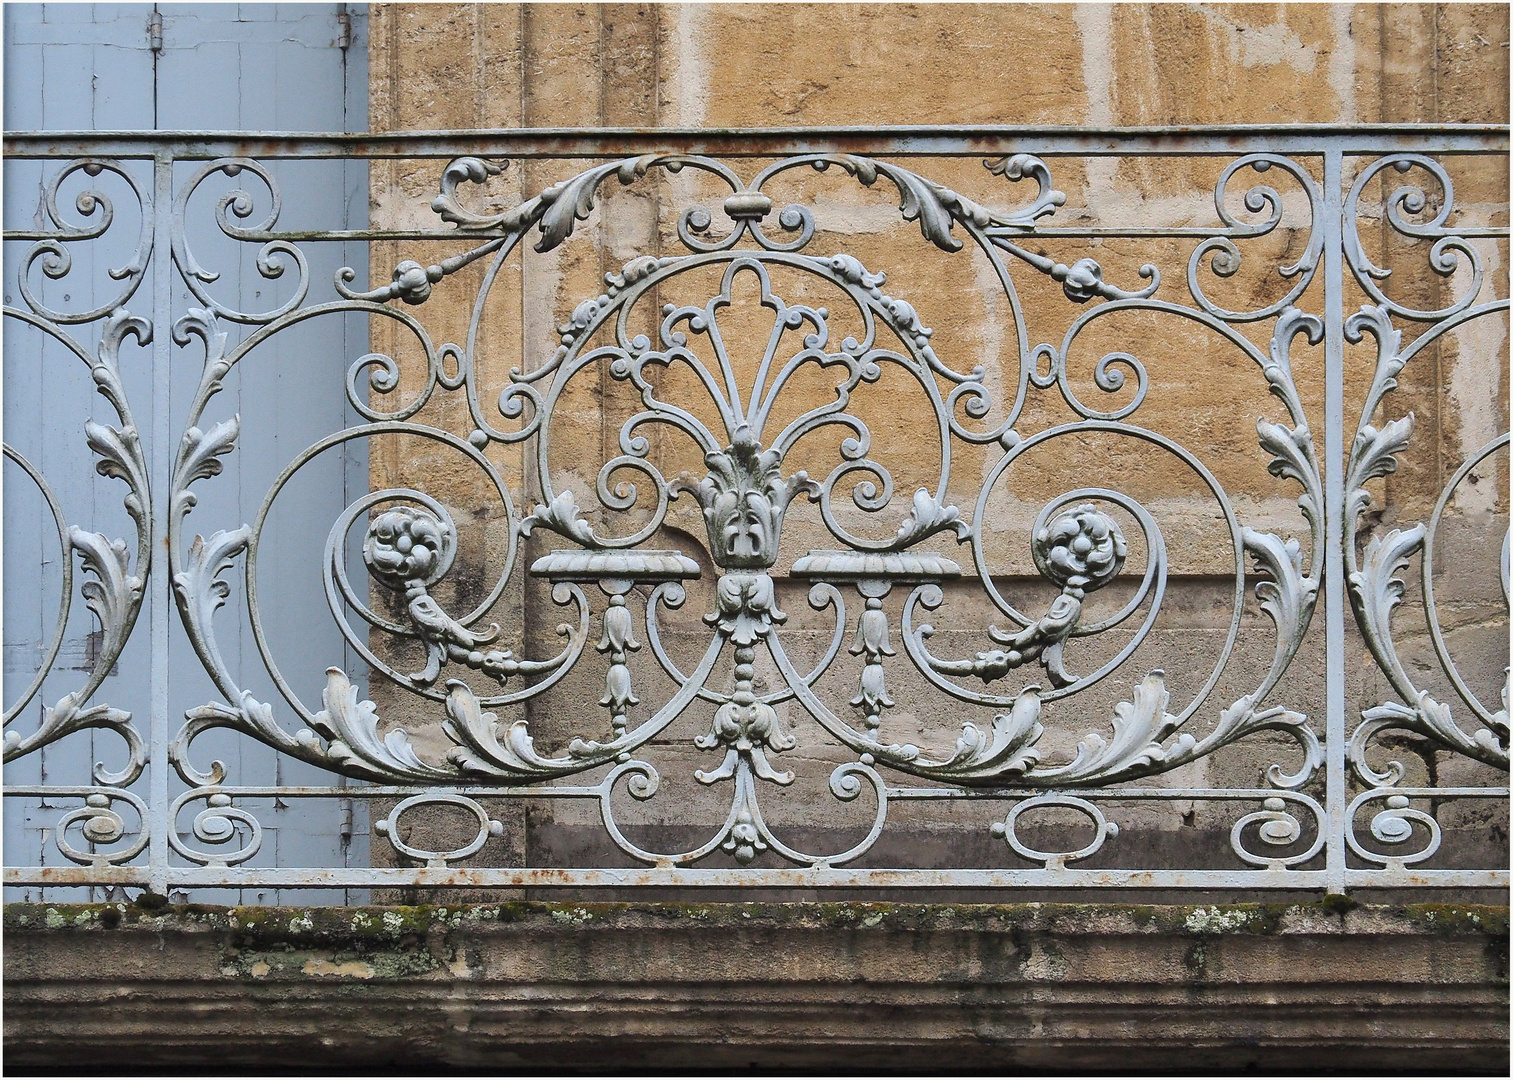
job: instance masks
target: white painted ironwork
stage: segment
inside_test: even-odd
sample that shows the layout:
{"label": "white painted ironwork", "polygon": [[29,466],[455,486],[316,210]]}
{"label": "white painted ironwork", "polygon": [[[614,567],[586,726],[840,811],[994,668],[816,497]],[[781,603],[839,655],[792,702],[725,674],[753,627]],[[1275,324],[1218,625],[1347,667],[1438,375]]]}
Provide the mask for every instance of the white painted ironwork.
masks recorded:
{"label": "white painted ironwork", "polygon": [[[1451,474],[1428,521],[1374,531],[1368,487],[1411,451],[1412,417],[1375,421],[1402,368],[1450,332],[1507,311],[1506,282],[1475,241],[1507,238],[1508,228],[1461,214],[1446,161],[1463,154],[1507,160],[1506,129],[1450,126],[1103,131],[966,129],[447,133],[381,137],[198,133],[10,134],[8,156],[57,160],[33,228],[4,234],[27,250],[6,316],[58,340],[86,365],[110,413],[82,426],[99,473],[120,482],[134,535],[120,538],[71,526],[41,471],[9,445],[4,451],[50,507],[67,569],[56,639],[6,713],[6,762],[88,727],[118,735],[123,759],[83,776],[4,790],[57,808],[56,846],[74,867],[5,866],[7,884],[151,886],[605,885],[1108,886],[1342,890],[1370,886],[1507,887],[1507,867],[1440,865],[1441,807],[1478,799],[1506,815],[1506,782],[1413,785],[1377,744],[1406,736],[1496,773],[1508,770],[1508,704],[1487,705],[1458,668],[1436,605],[1433,545],[1457,487],[1490,459],[1506,472],[1504,433]],[[333,512],[322,573],[330,614],[369,672],[330,667],[319,701],[307,700],[280,670],[263,625],[258,561],[270,513],[307,463],[350,442],[395,434],[432,442],[478,475],[507,525],[498,571],[468,611],[444,601],[460,540],[453,507],[419,488],[378,489]],[[1148,506],[1114,487],[1075,485],[1042,505],[1025,540],[1052,599],[1026,609],[1007,596],[988,550],[990,497],[1034,449],[1096,434],[1142,441],[1179,461],[1212,497],[1232,568],[1223,649],[1179,696],[1162,669],[1138,664],[1169,590],[1168,539]],[[292,454],[252,521],[202,534],[193,508],[256,415],[213,418],[227,375],[277,333],[337,312],[396,322],[426,356],[421,389],[396,407],[369,400],[401,386],[401,360],[375,352],[349,358],[344,393],[364,420]],[[1248,361],[1286,413],[1282,423],[1256,417],[1259,448],[1280,488],[1297,492],[1307,535],[1283,536],[1254,527],[1195,451],[1141,423],[1152,381],[1133,341],[1099,360],[1091,382],[1113,405],[1080,398],[1068,356],[1081,334],[1116,312],[1160,312],[1203,327]],[[604,190],[684,171],[729,186],[718,208],[679,208],[676,250],[633,257],[568,314],[541,365],[512,372],[497,405],[482,399],[477,367],[487,298],[522,240],[545,252],[573,241]],[[915,300],[891,294],[886,271],[824,241],[823,206],[777,206],[767,190],[796,169],[896,191],[900,211],[944,259],[975,249],[1007,302],[1018,369],[991,373],[938,355]],[[301,158],[350,157],[436,159],[435,229],[281,229],[278,167]],[[1068,225],[1051,167],[1062,157],[1220,157],[1212,225]],[[340,798],[382,802],[374,827],[412,867],[255,867],[265,830],[249,803]],[[652,804],[664,783],[648,752],[697,702],[712,706],[697,783],[729,794],[725,820],[685,850],[648,850],[621,826],[624,798]],[[594,805],[625,866],[463,866],[505,830],[496,807],[512,800],[578,800]],[[764,802],[793,783],[791,717],[817,725],[838,756],[824,798],[872,808],[842,849],[811,852],[764,816]],[[180,718],[168,716],[168,607],[154,608],[150,720],[96,698],[154,590],[171,600],[215,695]],[[955,802],[971,807],[999,853],[989,865],[927,870],[878,865],[875,848],[900,805]],[[1133,804],[1230,810],[1226,865],[1094,867],[1130,837],[1119,818]],[[580,373],[633,387],[640,401],[588,491],[563,482],[552,438],[565,394]],[[921,425],[941,447],[933,485],[898,491],[852,396],[889,370],[914,380]],[[1277,230],[1285,199],[1256,176],[1283,176],[1308,207],[1305,247],[1281,272],[1281,295],[1255,308],[1229,309],[1206,291],[1240,267],[1241,244]],[[184,227],[197,188],[231,180],[212,212],[222,235],[255,248],[259,273],[292,284],[260,311],[223,300]],[[45,304],[34,282],[67,278],[77,251],[119,226],[102,177],[115,177],[141,220],[133,255],[110,271],[117,293],[78,310]],[[302,245],[333,241],[451,242],[446,258],[398,260],[387,285],[357,290],[349,268],[319,300]],[[155,396],[192,355],[199,371],[186,414],[147,449],[120,372],[126,340],[154,346]],[[1416,243],[1456,295],[1433,310],[1394,300],[1361,237],[1363,219]],[[199,752],[196,740],[220,728],[330,773],[331,786],[249,785]],[[465,194],[503,169],[492,156],[597,159],[507,211],[475,210]],[[1438,701],[1395,645],[1393,615],[1416,557],[1431,646],[1460,703]],[[1092,255],[1049,257],[1108,237],[1191,242],[1174,273],[1148,262],[1134,281],[1111,281]],[[534,575],[566,613],[556,654],[539,655],[496,613]],[[589,663],[602,664],[602,699],[563,719],[573,733],[547,748],[527,705]],[[61,699],[45,698],[75,588],[102,630],[92,667]],[[902,669],[957,707],[956,729],[913,742],[889,731]],[[261,701],[220,648],[216,612],[236,590],[278,699]],[[1028,189],[1017,209],[999,210],[935,182],[915,158],[986,155],[985,182]],[[434,344],[424,304],[464,266],[485,265],[464,343]],[[1170,774],[1247,739],[1272,757],[1258,786],[1193,787]],[[754,285],[772,326],[752,376],[734,361],[721,330],[738,282]],[[1015,282],[1027,276],[1055,282],[1079,313],[1059,343],[1032,345]],[[450,748],[424,754],[357,689],[366,675],[433,714]],[[940,643],[929,620],[964,585],[999,613],[969,656]],[[795,655],[773,570],[811,583],[808,607],[832,620],[814,666]],[[1251,594],[1274,628],[1270,665],[1237,696],[1222,694]],[[1324,715],[1307,716],[1283,689],[1323,596]],[[1130,688],[1108,717],[1065,711],[1083,728],[1072,750],[1049,749],[1047,710],[1113,678]],[[440,851],[415,845],[400,826],[405,813],[443,805],[467,812],[468,836]],[[1346,642],[1357,632],[1396,697],[1349,714]],[[701,648],[691,666],[668,645],[669,624],[698,580],[713,584]],[[815,504],[830,541],[779,567],[786,517],[805,501]],[[1049,808],[1083,819],[1094,835],[1061,851],[1021,829],[1021,818]],[[693,440],[707,471],[669,479],[650,452],[657,427]],[[1357,419],[1347,418],[1345,344],[1373,343],[1376,364]],[[822,428],[840,428],[839,455],[823,477],[790,466],[790,450]],[[952,502],[952,447],[990,451],[974,504]],[[664,525],[674,499],[698,505],[704,551],[669,549]],[[1297,339],[1324,347],[1323,401],[1310,400],[1293,373]],[[818,370],[833,397],[782,423],[785,390]],[[1039,394],[1061,401],[1077,418],[1036,430],[1024,418]],[[719,285],[698,304],[661,303],[676,284],[709,278]],[[452,431],[417,417],[450,394],[467,420]],[[699,400],[664,400],[662,376],[676,367],[693,379]],[[1078,662],[1079,642],[1105,634],[1122,643],[1096,666]],[[774,275],[808,281],[829,307],[785,299]],[[511,492],[498,448],[520,447],[527,488]],[[862,671],[842,693],[828,676],[845,646]],[[1414,174],[1368,215],[1368,196],[1389,173]],[[1118,581],[1129,595],[1106,615],[1090,598]],[[1508,539],[1488,536],[1507,603]],[[395,640],[424,652],[418,671],[395,661]],[[863,329],[836,341],[834,308]],[[1347,281],[1370,301],[1346,314]],[[1238,214],[1227,189],[1253,179]],[[657,151],[604,160],[626,144]]]}

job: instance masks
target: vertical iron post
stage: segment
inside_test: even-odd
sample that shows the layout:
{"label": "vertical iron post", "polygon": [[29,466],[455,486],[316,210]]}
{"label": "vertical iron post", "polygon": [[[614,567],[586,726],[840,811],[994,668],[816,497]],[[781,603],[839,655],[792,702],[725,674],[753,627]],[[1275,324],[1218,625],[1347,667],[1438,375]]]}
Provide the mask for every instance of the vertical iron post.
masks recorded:
{"label": "vertical iron post", "polygon": [[1326,847],[1326,891],[1337,894],[1345,892],[1346,813],[1345,752],[1344,544],[1350,541],[1345,535],[1344,450],[1344,416],[1343,209],[1342,150],[1333,147],[1324,153],[1322,245],[1324,280],[1325,372],[1325,535],[1324,571],[1326,654],[1326,819],[1329,832]]}
{"label": "vertical iron post", "polygon": [[[163,492],[171,489],[172,446],[171,383],[170,371],[172,338],[172,274],[173,156],[161,151],[153,159],[154,178],[152,263],[153,285],[153,409],[152,476]],[[169,634],[173,603],[172,571],[156,574],[150,616],[152,684],[149,751],[151,824],[149,852],[151,890],[160,895],[168,894],[169,813],[167,748],[169,737]],[[150,523],[155,560],[168,560],[167,528],[170,516],[160,511],[151,515]]]}

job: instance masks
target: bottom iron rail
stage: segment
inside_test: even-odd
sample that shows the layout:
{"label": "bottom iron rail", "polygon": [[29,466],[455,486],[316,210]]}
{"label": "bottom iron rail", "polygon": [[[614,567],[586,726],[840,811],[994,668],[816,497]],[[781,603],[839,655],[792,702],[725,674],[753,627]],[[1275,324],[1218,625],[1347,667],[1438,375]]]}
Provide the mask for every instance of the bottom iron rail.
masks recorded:
{"label": "bottom iron rail", "polygon": [[[615,888],[636,887],[801,888],[835,887],[905,889],[977,888],[1113,888],[1326,891],[1325,870],[1271,870],[991,869],[932,870],[926,869],[694,869],[670,867],[602,868],[250,868],[172,868],[167,879],[170,888],[337,888],[400,887],[483,888],[524,887]],[[1510,888],[1508,870],[1347,869],[1346,881],[1353,888]],[[5,867],[4,885],[149,887],[149,868],[129,867]]]}

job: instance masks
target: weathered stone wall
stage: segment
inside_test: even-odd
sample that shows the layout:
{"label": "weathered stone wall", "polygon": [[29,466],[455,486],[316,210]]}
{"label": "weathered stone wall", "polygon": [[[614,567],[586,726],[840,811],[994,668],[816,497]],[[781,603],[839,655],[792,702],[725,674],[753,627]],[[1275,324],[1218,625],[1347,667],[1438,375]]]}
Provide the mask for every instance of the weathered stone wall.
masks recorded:
{"label": "weathered stone wall", "polygon": [[[1508,121],[1508,10],[1498,5],[377,5],[371,9],[372,130],[539,127],[705,127],[962,123],[1104,125],[1332,122]],[[1028,557],[1028,524],[1047,497],[1091,482],[1129,492],[1160,515],[1176,584],[1137,666],[1077,698],[1076,718],[1048,736],[1047,752],[1065,751],[1151,668],[1163,667],[1179,704],[1195,693],[1222,650],[1234,585],[1229,536],[1194,472],[1167,454],[1091,438],[1034,460],[988,504],[989,551],[1006,593],[1047,599]],[[1292,486],[1273,479],[1253,434],[1256,417],[1282,418],[1253,363],[1192,324],[1139,315],[1086,335],[1068,364],[1077,393],[1103,409],[1130,399],[1095,388],[1092,367],[1105,350],[1126,347],[1148,366],[1151,388],[1140,422],[1188,446],[1232,496],[1245,525],[1307,539]],[[1010,311],[982,255],[945,256],[899,217],[891,190],[809,173],[782,183],[777,198],[816,206],[819,250],[844,250],[888,274],[888,289],[918,307],[939,356],[958,371],[983,364],[995,395],[1011,391],[1019,357]],[[677,217],[688,204],[723,197],[688,174],[607,187],[594,216],[567,245],[507,261],[487,300],[479,338],[480,400],[495,401],[512,367],[539,368],[557,344],[556,326],[630,257],[675,250]],[[1376,487],[1383,526],[1423,520],[1459,462],[1508,425],[1507,323],[1487,318],[1428,351],[1403,372],[1387,418],[1414,411],[1418,427],[1400,470]],[[1053,161],[1062,224],[1141,225],[1210,224],[1221,158],[1099,159]],[[1460,495],[1444,530],[1445,593],[1458,593],[1449,630],[1486,701],[1496,700],[1508,640],[1501,600],[1477,553],[1506,527],[1508,487],[1501,464]],[[509,523],[477,473],[433,445],[394,437],[372,445],[372,486],[419,486],[461,512],[460,568],[436,590],[443,602],[466,608],[497,575]],[[636,401],[628,387],[603,375],[580,382],[558,405],[556,486],[573,489],[595,523],[594,479]],[[908,381],[884,379],[854,401],[872,425],[874,455],[895,471],[895,524],[910,491],[929,482],[939,444],[920,431]],[[1234,309],[1260,306],[1287,290],[1276,269],[1303,254],[1310,222],[1299,186],[1272,171],[1286,211],[1279,229],[1242,247],[1245,262],[1231,279],[1200,274],[1210,297]],[[530,824],[517,804],[507,832],[480,860],[537,859],[599,834],[593,807],[532,806]],[[376,227],[431,227],[439,162],[404,161],[372,167],[372,221]],[[1096,256],[1108,280],[1133,289],[1142,263],[1155,262],[1178,291],[1191,241],[1107,239],[1043,244],[1057,260]],[[600,722],[603,667],[588,663],[530,709],[537,741],[549,747]],[[885,735],[948,748],[962,717],[896,665]],[[678,499],[655,546],[682,548],[706,568],[683,610],[688,629],[665,634],[674,657],[697,654],[712,576],[696,506]],[[1374,259],[1393,268],[1393,296],[1435,307],[1466,284],[1430,273],[1425,243],[1409,249],[1374,226],[1362,231]],[[543,585],[527,583],[496,610],[508,644],[533,657],[554,654],[563,613]],[[775,825],[854,825],[864,817],[814,816],[835,753],[792,712],[783,714],[802,741],[784,762],[812,780],[815,794],[773,811]],[[1287,743],[1257,739],[1171,774],[1177,785],[1253,784],[1269,760],[1294,761]],[[1203,722],[1254,685],[1270,660],[1273,632],[1250,595],[1237,649]],[[1030,343],[1059,340],[1079,313],[1055,282],[1014,266]],[[1506,223],[1507,163],[1457,160],[1452,171],[1467,222]],[[418,314],[436,341],[464,341],[482,263],[442,282]],[[932,643],[941,655],[972,655],[995,612],[971,587],[952,591]],[[971,159],[917,163],[919,170],[991,206],[1015,206],[1025,195]],[[475,204],[504,210],[582,167],[568,161],[512,163]],[[808,612],[805,582],[779,580],[780,606],[795,617],[785,633],[801,667],[824,651],[828,615]],[[1321,716],[1323,642],[1316,628],[1273,700]],[[434,715],[375,679],[372,693],[384,717],[409,729],[423,755],[446,751]],[[689,782],[658,801],[677,810],[644,823],[658,829],[722,820],[728,801]],[[404,377],[386,405],[413,394],[424,366],[406,333],[386,320],[374,329],[374,349],[399,357]],[[659,744],[665,779],[709,764],[688,742],[708,718],[696,709]],[[993,454],[956,446],[950,498],[970,507]],[[780,569],[811,547],[835,547],[807,506],[789,515]],[[373,245],[372,275],[379,282],[402,257],[431,262],[456,247],[403,242]],[[646,430],[664,476],[704,472],[688,442]],[[1322,350],[1297,343],[1293,361],[1303,399],[1322,416]],[[1358,646],[1349,682],[1352,716],[1390,693]],[[1477,769],[1433,751],[1407,758],[1412,776],[1480,782]],[[1347,416],[1355,416],[1370,379],[1370,341],[1348,349]],[[510,481],[521,514],[537,493],[518,450],[488,450]],[[1073,417],[1055,394],[1033,395],[1018,426],[1027,434]],[[1506,296],[1506,242],[1475,241],[1490,268],[1484,296]],[[470,425],[455,394],[416,417],[463,434]],[[800,445],[788,462],[824,474],[836,460],[834,445]],[[642,655],[642,713],[671,690]],[[1128,640],[1116,631],[1081,656],[1093,666]],[[525,564],[555,545],[538,530],[520,553]],[[1159,831],[1181,829],[1162,812],[1134,824]],[[842,656],[835,685],[854,680],[861,665]],[[782,281],[788,300],[807,299],[801,282]],[[1247,329],[1264,350],[1271,320]],[[1184,809],[1186,826],[1204,825],[1202,807]],[[1347,286],[1347,312],[1368,298]],[[823,398],[817,386],[788,415]],[[691,292],[661,299],[703,303]],[[980,426],[1002,418],[1001,401]]]}
{"label": "weathered stone wall", "polygon": [[1339,905],[1138,907],[1106,905],[742,904],[515,904],[408,908],[246,908],[8,905],[5,911],[5,1047],[8,1072],[408,1071],[435,1068],[527,1073],[746,1070],[1021,1073],[1235,1073],[1500,1075],[1508,1057],[1507,909],[1437,906],[1354,907]]}

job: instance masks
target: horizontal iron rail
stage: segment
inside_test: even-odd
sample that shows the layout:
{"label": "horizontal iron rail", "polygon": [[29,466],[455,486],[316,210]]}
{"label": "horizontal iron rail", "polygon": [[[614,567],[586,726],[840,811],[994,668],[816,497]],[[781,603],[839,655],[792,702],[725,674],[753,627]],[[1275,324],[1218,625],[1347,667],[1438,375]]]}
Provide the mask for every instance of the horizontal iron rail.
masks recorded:
{"label": "horizontal iron rail", "polygon": [[1040,156],[1221,155],[1256,152],[1318,154],[1333,149],[1349,154],[1378,154],[1418,150],[1445,154],[1507,152],[1511,143],[1507,125],[1448,124],[1440,125],[1248,125],[1097,128],[1062,126],[911,126],[672,129],[646,128],[536,128],[334,134],[203,131],[6,132],[3,154],[18,158],[101,156],[125,158],[165,155],[183,159],[211,159],[230,156],[274,158],[446,158],[468,154],[522,158],[604,158],[652,148],[672,153],[700,153],[729,157],[759,157],[824,152],[904,156],[1000,155],[1028,149]]}
{"label": "horizontal iron rail", "polygon": [[[597,888],[633,887],[964,888],[1122,888],[1222,890],[1321,890],[1328,870],[1303,870],[1042,869],[784,868],[770,870],[632,867],[609,868],[267,868],[170,867],[167,873],[168,888],[235,888],[542,887]],[[1353,888],[1509,888],[1510,876],[1507,870],[1345,869],[1346,881]],[[5,867],[0,882],[15,886],[149,886],[152,877],[147,866],[57,867]]]}

